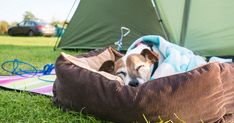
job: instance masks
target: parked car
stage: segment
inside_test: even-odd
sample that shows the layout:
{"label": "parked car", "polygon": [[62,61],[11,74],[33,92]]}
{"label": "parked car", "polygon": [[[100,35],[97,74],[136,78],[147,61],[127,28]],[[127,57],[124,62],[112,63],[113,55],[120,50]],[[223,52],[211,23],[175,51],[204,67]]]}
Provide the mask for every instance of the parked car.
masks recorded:
{"label": "parked car", "polygon": [[19,23],[18,22],[17,26],[12,27],[8,29],[8,34],[12,36],[20,35],[35,36],[51,36],[55,35],[55,27],[44,22],[32,21],[23,21]]}

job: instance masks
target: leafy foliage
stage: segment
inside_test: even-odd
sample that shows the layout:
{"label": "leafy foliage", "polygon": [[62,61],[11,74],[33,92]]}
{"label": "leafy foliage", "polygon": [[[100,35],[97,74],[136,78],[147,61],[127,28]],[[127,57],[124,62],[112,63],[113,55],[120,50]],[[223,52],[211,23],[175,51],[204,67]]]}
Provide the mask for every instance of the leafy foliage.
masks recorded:
{"label": "leafy foliage", "polygon": [[5,21],[1,21],[0,24],[0,34],[6,34],[8,30],[9,25],[8,22]]}
{"label": "leafy foliage", "polygon": [[28,11],[26,11],[23,16],[23,20],[25,21],[32,20],[38,20],[38,19],[32,12]]}

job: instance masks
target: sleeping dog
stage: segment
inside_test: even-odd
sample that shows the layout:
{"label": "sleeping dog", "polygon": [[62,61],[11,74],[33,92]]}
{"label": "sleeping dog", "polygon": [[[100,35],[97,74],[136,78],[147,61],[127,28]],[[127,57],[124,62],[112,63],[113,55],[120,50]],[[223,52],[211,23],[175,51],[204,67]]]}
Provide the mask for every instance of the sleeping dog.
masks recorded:
{"label": "sleeping dog", "polygon": [[[125,85],[137,86],[151,79],[156,79],[162,77],[173,75],[189,71],[208,63],[204,58],[198,55],[194,54],[191,50],[172,43],[159,36],[155,35],[147,35],[149,36],[144,36],[138,39],[129,47],[127,52],[125,56],[115,62],[115,64],[112,60],[112,73],[120,77],[124,81]],[[215,57],[211,57],[208,62],[220,62],[220,63],[233,61],[229,59],[223,59]]]}
{"label": "sleeping dog", "polygon": [[99,70],[108,72],[118,76],[122,79],[125,85],[128,85],[136,87],[137,86],[150,80],[150,79],[154,72],[157,67],[159,58],[159,54],[154,51],[153,51],[151,47],[147,45],[142,43],[143,44],[140,44],[121,58],[119,59],[115,62],[111,61],[107,61],[103,63]]}

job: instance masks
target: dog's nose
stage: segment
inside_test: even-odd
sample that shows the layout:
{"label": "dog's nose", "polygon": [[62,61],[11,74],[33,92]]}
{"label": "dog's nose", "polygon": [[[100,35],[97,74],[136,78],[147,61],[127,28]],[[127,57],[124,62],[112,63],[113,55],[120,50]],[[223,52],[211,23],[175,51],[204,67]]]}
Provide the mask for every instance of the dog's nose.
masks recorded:
{"label": "dog's nose", "polygon": [[139,85],[139,81],[136,79],[134,79],[130,81],[129,84],[131,86],[135,87]]}

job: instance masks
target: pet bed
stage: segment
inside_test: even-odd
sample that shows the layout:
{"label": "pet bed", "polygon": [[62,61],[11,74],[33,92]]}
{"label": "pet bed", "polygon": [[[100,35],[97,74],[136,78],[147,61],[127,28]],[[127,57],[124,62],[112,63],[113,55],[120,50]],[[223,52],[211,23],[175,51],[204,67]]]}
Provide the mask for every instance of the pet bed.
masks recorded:
{"label": "pet bed", "polygon": [[198,123],[203,122],[207,123],[220,122],[234,122],[234,71],[234,63],[210,63],[188,72],[156,79],[143,84],[137,87],[133,87],[122,84],[121,79],[108,73],[98,70],[105,61],[111,60],[115,61],[122,55],[110,47],[100,50],[92,51],[86,54],[76,56],[72,56],[62,53],[57,60],[55,69],[56,69],[57,78],[53,86],[53,101],[55,105],[65,110],[81,111],[84,113],[88,113],[105,120],[123,123],[139,122],[140,123],[145,122],[145,119],[152,122],[159,120],[159,117],[165,121],[170,119],[174,122],[186,121],[188,123]]}

